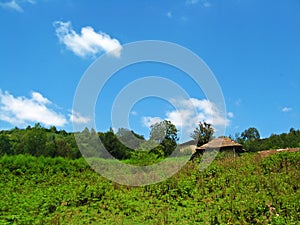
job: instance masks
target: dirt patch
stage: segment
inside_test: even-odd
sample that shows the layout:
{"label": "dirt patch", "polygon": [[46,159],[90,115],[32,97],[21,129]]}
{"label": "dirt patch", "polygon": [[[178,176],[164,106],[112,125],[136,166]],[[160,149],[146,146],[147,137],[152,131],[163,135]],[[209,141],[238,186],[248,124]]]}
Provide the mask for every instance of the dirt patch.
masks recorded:
{"label": "dirt patch", "polygon": [[258,153],[262,158],[263,156],[263,158],[268,156],[272,154],[275,154],[281,152],[293,152],[300,151],[300,148],[287,148],[285,149],[277,149],[267,150],[259,151]]}

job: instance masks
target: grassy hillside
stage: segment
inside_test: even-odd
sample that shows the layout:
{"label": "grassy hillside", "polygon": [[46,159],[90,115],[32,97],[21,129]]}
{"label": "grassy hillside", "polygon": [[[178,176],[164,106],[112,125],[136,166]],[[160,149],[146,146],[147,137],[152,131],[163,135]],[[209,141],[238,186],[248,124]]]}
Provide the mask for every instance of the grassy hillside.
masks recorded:
{"label": "grassy hillside", "polygon": [[1,156],[0,161],[0,224],[197,224],[299,224],[300,218],[300,192],[299,188],[300,172],[300,152],[293,153],[281,153],[262,159],[256,154],[243,155],[237,158],[224,158],[214,161],[203,173],[198,170],[199,166],[198,162],[190,162],[177,174],[164,182],[153,185],[141,187],[130,187],[117,184],[105,179],[89,168],[84,159],[71,160],[60,158],[48,158],[19,155],[15,156]]}

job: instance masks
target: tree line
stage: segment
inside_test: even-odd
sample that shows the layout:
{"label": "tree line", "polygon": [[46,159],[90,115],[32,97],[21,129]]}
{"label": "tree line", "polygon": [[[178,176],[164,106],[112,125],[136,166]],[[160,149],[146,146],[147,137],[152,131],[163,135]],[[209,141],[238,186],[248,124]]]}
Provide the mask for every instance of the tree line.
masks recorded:
{"label": "tree line", "polygon": [[[106,132],[97,132],[93,129],[86,128],[80,132],[67,132],[64,130],[59,130],[54,126],[47,128],[42,127],[38,122],[33,127],[29,126],[25,129],[20,129],[16,127],[10,130],[4,130],[0,131],[0,155],[11,155],[26,154],[35,156],[58,157],[58,156],[73,159],[80,158],[82,155],[77,145],[78,143],[85,157],[100,157],[109,158],[111,155],[118,159],[129,159],[133,157],[139,157],[147,155],[156,158],[161,158],[169,156],[173,152],[177,145],[178,138],[177,134],[179,130],[169,121],[164,120],[151,126],[151,131],[149,140],[145,140],[144,136],[138,134],[131,130],[121,128],[115,133],[112,128]],[[99,138],[102,144],[103,145],[99,145]]]}
{"label": "tree line", "polygon": [[247,129],[241,133],[237,133],[236,132],[235,137],[231,137],[232,139],[241,144],[242,144],[247,151],[254,152],[264,150],[276,149],[293,148],[300,148],[300,130],[297,130],[291,127],[288,133],[276,134],[271,134],[270,137],[266,138],[260,138],[260,134],[256,128],[251,127]]}
{"label": "tree line", "polygon": [[[138,134],[131,130],[121,128],[116,131],[111,129],[106,132],[97,132],[93,129],[86,128],[80,132],[67,132],[64,130],[59,130],[54,126],[47,128],[42,127],[38,122],[33,127],[29,126],[25,129],[20,129],[16,127],[10,130],[4,130],[0,131],[0,155],[11,155],[26,154],[36,156],[59,157],[57,156],[73,159],[80,158],[82,154],[86,157],[99,157],[108,158],[112,156],[120,160],[131,159],[139,159],[143,158],[148,160],[169,157],[176,148],[178,143],[178,129],[169,121],[165,120],[152,125],[150,128],[150,137],[147,141],[143,135]],[[228,137],[243,145],[247,152],[291,147],[290,148],[300,147],[300,130],[290,129],[289,133],[273,134],[268,138],[261,139],[259,132],[256,128],[251,127],[240,133]],[[211,124],[204,122],[200,122],[191,135],[197,145],[200,146],[213,139],[214,130]],[[102,145],[99,145],[100,138]],[[81,150],[81,153],[78,147],[78,143]]]}

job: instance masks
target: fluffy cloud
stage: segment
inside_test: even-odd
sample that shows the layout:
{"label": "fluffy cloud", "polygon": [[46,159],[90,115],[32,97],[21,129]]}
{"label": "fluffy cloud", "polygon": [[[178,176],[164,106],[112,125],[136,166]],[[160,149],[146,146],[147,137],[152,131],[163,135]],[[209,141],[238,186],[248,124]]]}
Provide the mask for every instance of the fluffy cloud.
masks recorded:
{"label": "fluffy cloud", "polygon": [[52,102],[46,98],[41,94],[37,92],[31,92],[31,98],[27,98],[22,96],[18,97],[14,97],[14,96],[7,92],[2,92],[0,89],[0,120],[5,121],[13,125],[19,126],[22,125],[26,125],[29,123],[34,123],[39,122],[47,126],[53,125],[56,126],[63,126],[68,122],[63,115],[54,111],[54,110],[50,108]]}
{"label": "fluffy cloud", "polygon": [[[221,112],[215,104],[208,100],[204,99],[202,100],[194,98],[188,99],[171,99],[170,102],[176,109],[175,110],[166,112],[165,116],[164,118],[156,117],[143,117],[142,121],[144,125],[148,127],[153,124],[160,121],[165,120],[163,119],[169,120],[178,128],[182,131],[182,135],[185,139],[190,135],[200,121],[204,121],[212,124],[216,128],[226,126],[230,123],[229,119],[225,116],[224,112]],[[234,117],[233,116],[233,112],[226,115],[230,118]]]}
{"label": "fluffy cloud", "polygon": [[26,0],[20,1],[16,0],[12,0],[10,1],[0,1],[0,7],[4,8],[5,9],[9,9],[14,10],[19,12],[23,12],[24,11],[22,7],[19,5],[22,3],[29,3],[33,4],[36,2],[32,0]]}
{"label": "fluffy cloud", "polygon": [[288,107],[283,107],[282,110],[282,112],[288,112],[292,110],[292,108]]}
{"label": "fluffy cloud", "polygon": [[66,47],[78,56],[83,57],[95,56],[101,52],[106,52],[110,54],[115,57],[120,57],[121,52],[122,48],[119,41],[116,39],[111,38],[108,34],[102,32],[98,33],[94,31],[92,27],[88,26],[81,29],[81,33],[79,34],[74,31],[70,22],[55,21],[53,24],[56,30],[56,34],[60,42],[66,45]]}
{"label": "fluffy cloud", "polygon": [[88,124],[86,123],[90,122],[90,118],[89,117],[85,117],[80,114],[81,113],[75,112],[73,110],[72,114],[69,114],[70,120],[72,122],[78,124]]}

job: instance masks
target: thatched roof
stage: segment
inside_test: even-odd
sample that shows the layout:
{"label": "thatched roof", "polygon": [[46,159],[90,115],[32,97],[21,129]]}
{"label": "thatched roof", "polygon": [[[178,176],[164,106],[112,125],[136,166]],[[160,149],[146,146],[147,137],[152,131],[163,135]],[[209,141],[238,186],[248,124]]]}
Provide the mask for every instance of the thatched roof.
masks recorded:
{"label": "thatched roof", "polygon": [[211,141],[201,146],[196,148],[196,150],[215,149],[220,148],[235,147],[242,148],[242,145],[238,143],[235,142],[229,138],[225,137],[221,137],[223,138],[218,138],[214,139]]}

